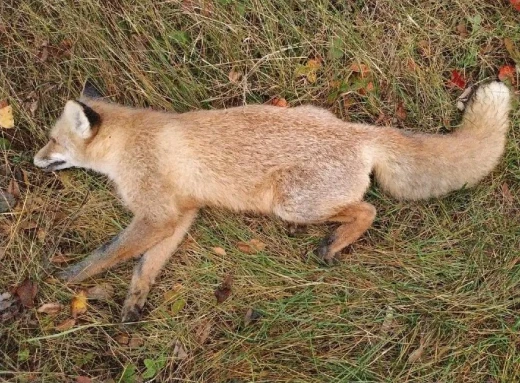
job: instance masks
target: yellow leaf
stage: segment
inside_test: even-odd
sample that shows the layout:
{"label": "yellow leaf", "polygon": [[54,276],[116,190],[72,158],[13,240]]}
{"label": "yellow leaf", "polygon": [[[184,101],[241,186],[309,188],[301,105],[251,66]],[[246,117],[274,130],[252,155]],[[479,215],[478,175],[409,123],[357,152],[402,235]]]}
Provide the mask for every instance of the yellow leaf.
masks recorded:
{"label": "yellow leaf", "polygon": [[75,318],[80,315],[85,313],[87,310],[87,296],[84,290],[82,290],[75,296],[74,296],[71,302],[71,312],[73,317]]}
{"label": "yellow leaf", "polygon": [[0,127],[5,129],[9,129],[14,128],[14,119],[13,115],[12,108],[10,105],[6,105],[0,108]]}

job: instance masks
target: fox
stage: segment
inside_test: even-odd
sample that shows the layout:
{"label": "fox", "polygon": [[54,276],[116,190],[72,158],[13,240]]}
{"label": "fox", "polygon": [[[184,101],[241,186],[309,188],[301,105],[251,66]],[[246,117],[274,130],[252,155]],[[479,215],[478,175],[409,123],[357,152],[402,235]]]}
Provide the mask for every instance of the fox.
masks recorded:
{"label": "fox", "polygon": [[108,176],[133,218],[126,228],[81,261],[60,271],[56,276],[67,283],[78,283],[127,260],[141,257],[135,266],[121,316],[122,323],[140,321],[148,294],[162,268],[175,252],[202,208],[214,206],[232,210],[274,216],[292,225],[336,223],[337,227],[316,249],[317,255],[329,263],[339,252],[362,236],[372,224],[376,216],[376,207],[363,199],[373,175],[381,189],[398,200],[420,200],[442,196],[450,192],[475,185],[496,167],[505,149],[512,93],[504,83],[493,81],[480,85],[465,101],[461,127],[448,134],[415,133],[396,128],[343,121],[326,109],[310,105],[287,108],[268,105],[248,105],[216,110],[200,110],[178,113],[128,107],[105,100],[88,80],[77,100],[68,100],[50,132],[49,142],[34,155],[34,164],[46,172],[75,167],[88,169]]}

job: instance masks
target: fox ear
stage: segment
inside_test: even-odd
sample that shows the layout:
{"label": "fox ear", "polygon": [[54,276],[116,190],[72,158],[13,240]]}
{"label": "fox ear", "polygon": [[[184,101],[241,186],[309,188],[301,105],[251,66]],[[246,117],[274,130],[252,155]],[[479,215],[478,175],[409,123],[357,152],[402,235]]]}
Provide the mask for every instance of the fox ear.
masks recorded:
{"label": "fox ear", "polygon": [[93,84],[89,79],[87,79],[84,84],[83,89],[81,93],[80,99],[90,98],[93,99],[97,98],[101,98],[103,97],[96,87]]}
{"label": "fox ear", "polygon": [[66,104],[64,110],[63,115],[71,125],[73,130],[82,138],[87,139],[93,136],[101,122],[101,116],[91,108],[79,101],[69,100]]}

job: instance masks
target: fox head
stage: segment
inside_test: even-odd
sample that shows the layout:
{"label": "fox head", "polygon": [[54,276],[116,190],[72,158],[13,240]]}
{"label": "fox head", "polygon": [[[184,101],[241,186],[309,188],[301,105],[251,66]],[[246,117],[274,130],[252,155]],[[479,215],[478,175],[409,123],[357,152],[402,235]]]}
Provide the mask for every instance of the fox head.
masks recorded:
{"label": "fox head", "polygon": [[[86,167],[88,161],[85,157],[86,147],[96,134],[101,122],[101,116],[91,108],[80,101],[68,100],[61,115],[56,122],[50,133],[49,142],[34,156],[34,164],[46,171],[52,171],[64,169],[72,167]],[[97,93],[93,87],[87,83],[82,93],[81,99],[97,97]]]}

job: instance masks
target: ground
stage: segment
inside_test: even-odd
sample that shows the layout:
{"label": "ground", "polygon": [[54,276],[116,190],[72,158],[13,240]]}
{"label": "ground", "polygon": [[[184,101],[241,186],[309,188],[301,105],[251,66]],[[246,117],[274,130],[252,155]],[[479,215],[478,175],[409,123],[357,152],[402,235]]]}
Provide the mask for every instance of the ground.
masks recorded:
{"label": "ground", "polygon": [[[43,174],[30,162],[67,99],[77,97],[87,76],[111,99],[122,103],[178,111],[267,102],[292,106],[307,103],[324,106],[345,120],[395,126],[417,132],[445,133],[456,128],[461,116],[454,106],[464,84],[495,78],[501,68],[519,64],[520,14],[508,1],[437,0],[303,1],[211,0],[98,2],[4,0],[0,5],[0,100],[8,100],[14,111],[15,129],[0,129],[1,137],[12,144],[9,150],[1,149],[1,189],[20,187],[17,207],[0,215],[0,293],[15,291],[28,278],[38,287],[33,308],[15,302],[16,310],[0,324],[0,381],[17,382],[124,382],[153,381],[214,382],[520,382],[520,112],[514,107],[506,153],[496,170],[476,187],[451,193],[447,197],[419,202],[396,201],[372,186],[366,198],[378,208],[375,225],[331,266],[321,265],[311,253],[331,227],[313,226],[291,237],[282,222],[269,218],[206,209],[152,291],[141,323],[125,327],[119,325],[120,311],[131,274],[131,262],[77,286],[66,286],[51,276],[69,261],[77,260],[123,228],[130,220],[105,178],[80,170]],[[115,290],[103,299],[89,299],[87,310],[71,324],[69,304],[78,291],[105,284]],[[66,306],[54,315],[36,312],[37,307],[52,301]],[[231,292],[220,289],[218,304],[214,292],[230,274]],[[507,80],[518,85],[518,73]],[[239,243],[253,240],[254,249]]]}

